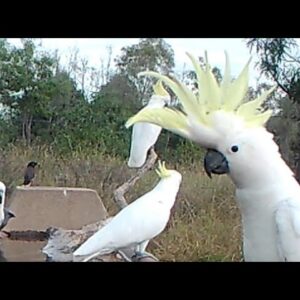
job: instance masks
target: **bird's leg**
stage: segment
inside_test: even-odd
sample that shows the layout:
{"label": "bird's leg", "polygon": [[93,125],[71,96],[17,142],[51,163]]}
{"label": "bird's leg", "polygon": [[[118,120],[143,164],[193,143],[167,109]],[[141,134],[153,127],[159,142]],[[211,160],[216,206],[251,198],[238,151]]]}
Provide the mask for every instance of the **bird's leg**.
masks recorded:
{"label": "bird's leg", "polygon": [[87,262],[92,259],[99,255],[100,253],[101,252],[97,252],[89,256],[83,260],[81,261],[83,262]]}
{"label": "bird's leg", "polygon": [[120,254],[121,257],[127,262],[131,262],[133,261],[129,258],[128,257],[123,251],[119,250],[118,249],[117,253]]}
{"label": "bird's leg", "polygon": [[145,251],[144,252],[140,253],[142,252],[136,252],[134,256],[135,259],[147,258],[151,258],[155,261],[158,261],[158,259],[153,255],[152,254]]}
{"label": "bird's leg", "polygon": [[147,241],[145,241],[141,243],[137,246],[137,251],[141,253],[146,253],[145,251],[148,245],[149,241],[148,239]]}
{"label": "bird's leg", "polygon": [[[101,254],[99,253],[101,252],[97,252],[93,254],[84,259],[82,262],[87,262],[96,257]],[[130,262],[131,262],[131,259],[127,257],[125,253],[120,250],[118,250],[117,253],[120,254],[120,255],[125,261]]]}
{"label": "bird's leg", "polygon": [[142,258],[147,258],[145,257],[151,258],[155,261],[159,261],[158,260],[156,257],[149,253],[145,251],[146,247],[148,246],[149,240],[146,241],[141,243],[136,247],[135,253],[132,258],[134,260],[140,260]]}

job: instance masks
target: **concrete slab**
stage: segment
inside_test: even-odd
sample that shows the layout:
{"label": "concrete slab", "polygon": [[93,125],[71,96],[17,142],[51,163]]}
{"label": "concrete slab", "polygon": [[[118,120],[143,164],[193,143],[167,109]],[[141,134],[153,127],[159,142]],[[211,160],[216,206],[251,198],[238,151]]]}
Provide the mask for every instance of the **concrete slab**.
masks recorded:
{"label": "concrete slab", "polygon": [[85,188],[33,186],[31,187],[17,187],[10,197],[9,208],[16,216],[16,218],[12,218],[4,230],[7,231],[21,231],[32,230],[43,231],[50,227],[61,227],[67,229],[80,229],[81,227],[107,218],[108,214],[104,206],[100,197],[95,190]]}

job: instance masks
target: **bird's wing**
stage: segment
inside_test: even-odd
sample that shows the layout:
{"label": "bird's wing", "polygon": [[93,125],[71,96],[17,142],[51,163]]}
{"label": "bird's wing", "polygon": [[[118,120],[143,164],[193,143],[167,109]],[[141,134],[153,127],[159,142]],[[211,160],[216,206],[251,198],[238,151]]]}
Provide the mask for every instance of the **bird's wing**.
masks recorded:
{"label": "bird's wing", "polygon": [[275,218],[277,233],[276,231],[277,236],[278,248],[280,254],[283,260],[288,261],[300,261],[300,197],[293,197],[295,198],[290,198],[280,203],[275,213]]}
{"label": "bird's wing", "polygon": [[152,199],[152,203],[140,198],[140,202],[135,201],[118,213],[106,226],[102,228],[92,236],[74,252],[75,256],[89,255],[96,252],[100,252],[107,253],[119,249],[132,246],[152,238],[159,234],[166,226],[169,216],[168,212],[161,208],[155,205],[154,199]]}
{"label": "bird's wing", "polygon": [[147,152],[156,142],[162,129],[161,127],[153,124],[141,122],[137,123],[133,126],[132,133],[130,155],[128,162],[128,166],[132,168],[138,168],[142,166],[145,162],[147,157]]}
{"label": "bird's wing", "polygon": [[24,177],[24,183],[22,184],[29,184],[32,180],[34,177],[34,169],[32,167],[28,167],[25,172]]}

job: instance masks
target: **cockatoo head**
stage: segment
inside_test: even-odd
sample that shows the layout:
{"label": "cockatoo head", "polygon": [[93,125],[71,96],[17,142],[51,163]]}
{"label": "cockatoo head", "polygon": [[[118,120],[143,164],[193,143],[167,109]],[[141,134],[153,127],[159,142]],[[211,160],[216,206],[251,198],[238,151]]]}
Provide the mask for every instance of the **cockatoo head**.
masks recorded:
{"label": "cockatoo head", "polygon": [[159,104],[159,108],[160,107],[167,105],[170,105],[171,98],[169,94],[164,88],[161,79],[159,79],[156,84],[153,85],[153,94],[150,99],[148,103],[148,106],[150,103],[150,108],[153,104],[155,105],[156,103]]}
{"label": "cockatoo head", "polygon": [[128,120],[126,126],[130,126],[137,122],[150,122],[196,142],[209,150],[205,158],[205,169],[210,177],[210,173],[220,174],[229,173],[237,184],[241,172],[248,168],[248,177],[252,178],[251,168],[255,166],[256,161],[260,163],[257,157],[262,148],[272,148],[273,152],[278,154],[278,148],[272,139],[272,134],[265,129],[265,124],[272,114],[271,110],[264,110],[262,105],[272,91],[276,88],[274,87],[264,92],[254,100],[247,101],[246,96],[248,88],[248,72],[250,59],[238,77],[233,81],[230,75],[230,66],[228,56],[225,52],[226,59],[225,72],[221,84],[218,83],[208,63],[206,54],[206,67],[202,68],[198,62],[192,55],[188,54],[196,72],[198,87],[195,92],[179,81],[154,72],[144,72],[139,74],[152,76],[162,80],[174,92],[182,106],[181,110],[173,108],[155,108],[144,109]]}
{"label": "cockatoo head", "polygon": [[165,182],[172,183],[179,186],[182,180],[182,176],[178,171],[174,170],[170,170],[165,167],[165,162],[158,161],[158,168],[155,170],[161,180],[161,182]]}

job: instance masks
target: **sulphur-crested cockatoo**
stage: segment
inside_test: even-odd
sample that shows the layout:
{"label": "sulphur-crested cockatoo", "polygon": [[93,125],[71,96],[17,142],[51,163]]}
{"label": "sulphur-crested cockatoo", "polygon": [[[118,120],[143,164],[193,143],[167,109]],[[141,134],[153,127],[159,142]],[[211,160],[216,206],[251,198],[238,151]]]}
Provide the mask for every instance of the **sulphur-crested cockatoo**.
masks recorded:
{"label": "sulphur-crested cockatoo", "polygon": [[243,251],[245,261],[300,261],[300,188],[292,172],[283,160],[271,133],[265,128],[265,124],[272,114],[271,110],[265,110],[261,107],[268,95],[273,91],[275,87],[263,93],[257,98],[251,101],[245,99],[248,87],[248,73],[249,61],[235,81],[230,76],[229,59],[226,53],[226,61],[225,72],[222,83],[218,84],[213,74],[206,58],[206,66],[204,70],[192,55],[188,54],[197,73],[198,88],[195,94],[178,80],[169,78],[153,72],[145,72],[144,75],[149,75],[162,80],[170,87],[177,96],[182,105],[183,112],[169,108],[147,109],[141,111],[127,121],[127,127],[137,122],[151,122],[193,141],[198,143],[208,149],[204,162],[206,172],[211,177],[211,173],[220,174],[228,173],[236,187],[236,198],[242,217],[243,239]]}
{"label": "sulphur-crested cockatoo", "polygon": [[[130,155],[128,162],[128,166],[131,168],[140,168],[145,163],[149,149],[155,144],[159,136],[162,129],[160,126],[150,123],[140,122],[135,124],[134,125],[132,131]],[[161,108],[169,104],[170,100],[170,96],[167,92],[163,87],[161,79],[153,87],[154,93],[148,103],[143,109],[152,108]]]}
{"label": "sulphur-crested cockatoo", "polygon": [[6,186],[5,185],[3,182],[0,182],[0,230],[2,230],[7,224],[10,218],[15,217],[15,215],[9,210],[4,207],[5,201]]}
{"label": "sulphur-crested cockatoo", "polygon": [[150,191],[131,203],[119,212],[111,221],[92,236],[77,249],[73,254],[76,257],[88,257],[83,260],[87,261],[96,256],[106,254],[129,247],[135,247],[135,255],[141,256],[146,253],[145,250],[148,244],[149,240],[160,234],[165,228],[169,219],[171,209],[175,202],[182,178],[181,174],[174,170],[167,170],[164,163],[160,164],[156,171],[160,178],[158,184]]}

